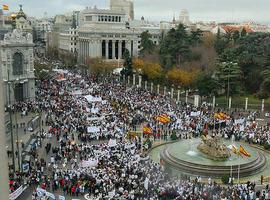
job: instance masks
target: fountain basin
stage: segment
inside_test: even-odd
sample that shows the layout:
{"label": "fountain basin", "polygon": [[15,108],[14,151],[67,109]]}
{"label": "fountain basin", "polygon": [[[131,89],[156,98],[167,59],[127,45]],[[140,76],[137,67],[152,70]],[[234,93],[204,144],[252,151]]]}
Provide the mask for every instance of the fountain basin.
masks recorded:
{"label": "fountain basin", "polygon": [[[200,139],[194,139],[190,140],[185,140],[181,141],[171,144],[165,146],[160,152],[160,157],[163,161],[167,167],[173,168],[184,173],[194,175],[198,175],[204,177],[214,177],[218,178],[224,175],[230,175],[232,168],[232,173],[235,178],[238,174],[238,168],[240,165],[240,177],[246,177],[251,175],[256,174],[263,170],[267,164],[266,159],[264,155],[260,150],[255,147],[244,145],[247,150],[252,156],[249,158],[243,158],[236,155],[232,153],[232,156],[226,160],[220,161],[211,159],[206,156],[197,149],[197,147],[200,143]],[[225,141],[226,145],[231,145],[230,141]],[[235,146],[239,147],[241,143],[235,143]]]}

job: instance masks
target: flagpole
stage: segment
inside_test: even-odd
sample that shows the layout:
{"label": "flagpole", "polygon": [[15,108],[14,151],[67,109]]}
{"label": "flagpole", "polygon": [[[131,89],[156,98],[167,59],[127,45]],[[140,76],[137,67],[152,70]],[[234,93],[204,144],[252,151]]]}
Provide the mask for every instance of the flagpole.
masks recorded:
{"label": "flagpole", "polygon": [[240,158],[238,154],[238,184],[240,184]]}
{"label": "flagpole", "polygon": [[2,23],[4,29],[5,26],[5,22],[4,13],[4,9],[2,9],[3,14],[2,17]]}

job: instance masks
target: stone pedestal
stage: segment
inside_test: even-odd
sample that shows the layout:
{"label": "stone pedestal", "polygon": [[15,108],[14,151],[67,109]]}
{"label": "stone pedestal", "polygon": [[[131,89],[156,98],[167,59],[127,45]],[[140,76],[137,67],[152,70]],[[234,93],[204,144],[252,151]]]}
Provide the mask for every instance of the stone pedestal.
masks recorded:
{"label": "stone pedestal", "polygon": [[229,97],[228,108],[230,111],[232,103],[232,99],[233,98]]}
{"label": "stone pedestal", "polygon": [[137,75],[133,74],[133,86],[137,85],[136,84],[136,76]]}
{"label": "stone pedestal", "polygon": [[166,86],[164,86],[164,96],[166,96]]}
{"label": "stone pedestal", "polygon": [[194,95],[194,105],[195,107],[199,107],[199,102],[200,96],[198,95]]}
{"label": "stone pedestal", "polygon": [[213,100],[212,104],[213,110],[215,108],[216,100],[215,96],[213,96]]}
{"label": "stone pedestal", "polygon": [[249,109],[248,108],[248,98],[246,98],[245,101],[245,110]]}
{"label": "stone pedestal", "polygon": [[143,76],[139,75],[139,83],[138,85],[141,89],[142,85],[142,77]]}

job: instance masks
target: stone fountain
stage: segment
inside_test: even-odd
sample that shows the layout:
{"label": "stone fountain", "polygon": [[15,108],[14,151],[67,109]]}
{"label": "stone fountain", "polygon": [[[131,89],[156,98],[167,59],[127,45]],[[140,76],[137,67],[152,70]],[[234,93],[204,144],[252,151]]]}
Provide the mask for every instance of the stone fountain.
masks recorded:
{"label": "stone fountain", "polygon": [[230,151],[225,144],[223,144],[220,137],[216,136],[217,137],[212,137],[208,135],[206,136],[202,136],[202,141],[197,147],[197,149],[207,156],[209,158],[213,160],[224,160],[228,159],[231,155]]}

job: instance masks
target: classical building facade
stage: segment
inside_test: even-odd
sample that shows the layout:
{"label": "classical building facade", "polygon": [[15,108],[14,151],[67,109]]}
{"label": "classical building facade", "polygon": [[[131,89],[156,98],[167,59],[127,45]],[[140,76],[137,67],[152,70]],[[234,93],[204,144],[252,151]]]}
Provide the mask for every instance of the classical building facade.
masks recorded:
{"label": "classical building facade", "polygon": [[33,46],[34,47],[33,41],[32,34],[24,32],[20,29],[16,29],[11,32],[4,35],[4,40],[0,41],[0,58],[2,78],[3,78],[5,85],[4,89],[5,93],[5,104],[9,103],[13,103],[19,101],[23,101],[33,99],[35,98],[35,87],[34,64]]}
{"label": "classical building facade", "polygon": [[97,9],[97,7],[93,8],[87,8],[81,12],[82,23],[78,30],[79,54],[79,60],[82,62],[89,57],[91,58],[98,57],[106,59],[121,59],[125,49],[128,49],[132,56],[138,56],[138,44],[140,33],[137,29],[131,29],[127,23],[127,16],[124,10],[119,11],[103,9]]}
{"label": "classical building facade", "polygon": [[110,0],[110,10],[120,11],[124,11],[128,17],[128,19],[129,21],[134,20],[134,5],[133,0]]}
{"label": "classical building facade", "polygon": [[88,7],[84,10],[80,12],[80,25],[78,28],[78,37],[77,37],[79,61],[83,63],[88,58],[95,58],[99,57],[107,60],[122,59],[124,51],[127,49],[130,53],[131,56],[137,57],[139,53],[141,40],[140,36],[143,31],[148,31],[152,35],[152,39],[155,44],[158,44],[160,40],[160,33],[161,33],[159,25],[150,24],[143,19],[139,20],[135,20],[129,21],[129,17],[124,9],[99,9],[96,7]]}

